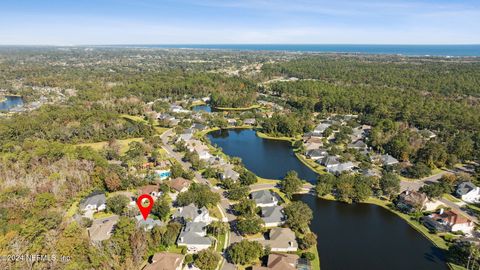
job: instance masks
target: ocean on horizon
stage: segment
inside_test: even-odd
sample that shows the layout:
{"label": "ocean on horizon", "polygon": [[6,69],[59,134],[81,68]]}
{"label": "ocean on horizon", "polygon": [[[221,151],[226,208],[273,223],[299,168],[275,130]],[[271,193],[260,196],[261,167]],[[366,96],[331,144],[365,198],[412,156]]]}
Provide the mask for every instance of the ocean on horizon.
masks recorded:
{"label": "ocean on horizon", "polygon": [[114,47],[132,47],[155,48],[197,49],[229,50],[240,51],[275,51],[298,52],[329,53],[382,54],[416,56],[431,56],[454,57],[480,57],[480,44],[470,45],[376,45],[360,44],[356,45],[338,44],[252,44],[185,44],[163,45],[159,44],[157,45],[117,45]]}

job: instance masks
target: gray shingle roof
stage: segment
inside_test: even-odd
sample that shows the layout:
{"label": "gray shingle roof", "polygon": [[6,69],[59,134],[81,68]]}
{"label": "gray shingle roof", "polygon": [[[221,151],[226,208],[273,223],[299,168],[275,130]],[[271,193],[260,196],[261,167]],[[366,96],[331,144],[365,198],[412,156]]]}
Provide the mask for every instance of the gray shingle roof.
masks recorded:
{"label": "gray shingle roof", "polygon": [[193,204],[190,204],[190,205],[183,207],[177,210],[178,211],[174,213],[173,217],[176,218],[182,218],[185,220],[193,220],[197,217],[203,213],[208,212],[208,211],[205,207],[201,208],[200,209]]}
{"label": "gray shingle roof", "polygon": [[265,207],[261,208],[262,215],[262,219],[266,222],[264,223],[269,223],[280,222],[284,220],[283,207],[281,206],[275,206],[271,207]]}
{"label": "gray shingle roof", "polygon": [[461,196],[466,194],[470,192],[472,190],[476,188],[476,186],[471,182],[463,182],[459,184],[456,190],[456,193]]}
{"label": "gray shingle roof", "polygon": [[255,191],[251,193],[252,200],[254,200],[256,204],[268,204],[273,202],[276,201],[276,197],[274,195],[270,190],[258,190],[260,191]]}
{"label": "gray shingle roof", "polygon": [[106,197],[104,193],[103,192],[95,191],[97,192],[93,192],[86,197],[80,202],[79,207],[80,209],[84,209],[87,205],[95,205],[98,207],[106,203]]}

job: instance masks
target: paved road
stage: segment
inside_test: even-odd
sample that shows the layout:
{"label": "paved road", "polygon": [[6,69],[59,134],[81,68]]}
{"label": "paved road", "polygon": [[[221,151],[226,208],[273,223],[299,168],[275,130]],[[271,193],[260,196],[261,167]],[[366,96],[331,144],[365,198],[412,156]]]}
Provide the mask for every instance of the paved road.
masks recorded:
{"label": "paved road", "polygon": [[[449,170],[443,171],[437,174],[418,180],[410,181],[402,180],[400,184],[401,188],[401,192],[406,190],[417,191],[426,184],[436,183],[444,175],[449,174],[453,174],[461,171],[465,169],[461,168],[457,168],[454,170]],[[475,222],[478,223],[478,218],[470,214],[463,210],[461,206],[453,202],[443,198],[440,198],[439,201],[440,201],[449,207],[461,213]]]}
{"label": "paved road", "polygon": [[[223,221],[230,223],[237,219],[234,215],[227,210],[231,208],[231,204],[229,200],[224,196],[224,190],[219,188],[214,188],[209,181],[202,176],[199,172],[195,172],[195,176],[194,181],[199,183],[208,185],[216,193],[220,194],[221,200],[217,206],[222,214]],[[174,134],[172,129],[169,129],[160,136],[163,143],[163,148],[167,153],[169,155],[177,160],[182,166],[186,170],[190,170],[191,164],[188,162],[184,162],[180,153],[174,151],[172,147],[169,143],[169,138]],[[228,246],[233,243],[241,241],[242,237],[233,232],[229,232],[228,239],[226,246]],[[223,256],[225,260],[222,266],[222,270],[236,270],[236,265],[229,263],[226,259],[226,255],[224,252]]]}
{"label": "paved road", "polygon": [[440,173],[417,180],[401,180],[400,185],[400,191],[402,192],[406,190],[417,191],[424,185],[433,183],[438,182],[438,181],[442,176],[446,174],[451,174],[455,172],[451,171],[442,171]]}

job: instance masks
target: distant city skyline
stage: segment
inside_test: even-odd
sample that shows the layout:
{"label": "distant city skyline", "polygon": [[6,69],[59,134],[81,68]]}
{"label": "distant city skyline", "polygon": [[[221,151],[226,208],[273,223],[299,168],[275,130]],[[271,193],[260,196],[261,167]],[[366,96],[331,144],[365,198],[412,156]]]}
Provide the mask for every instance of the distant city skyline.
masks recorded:
{"label": "distant city skyline", "polygon": [[344,0],[330,1],[296,0],[246,0],[242,1],[226,0],[165,0],[161,1],[147,0],[100,0],[68,1],[2,0],[0,4],[0,45],[93,45],[138,44],[480,44],[480,1],[419,0],[353,1]]}

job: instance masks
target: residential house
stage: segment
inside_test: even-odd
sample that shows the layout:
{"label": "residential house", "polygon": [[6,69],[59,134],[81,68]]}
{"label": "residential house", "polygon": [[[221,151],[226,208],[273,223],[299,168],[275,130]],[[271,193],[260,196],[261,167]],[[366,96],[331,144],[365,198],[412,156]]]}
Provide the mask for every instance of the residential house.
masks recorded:
{"label": "residential house", "polygon": [[271,253],[268,257],[267,265],[265,266],[256,266],[252,267],[252,270],[295,270],[299,269],[306,270],[311,269],[307,266],[306,268],[301,268],[297,267],[302,263],[298,255],[294,254],[285,254]]}
{"label": "residential house", "polygon": [[187,222],[180,234],[177,241],[177,245],[181,247],[182,246],[186,247],[188,253],[195,253],[202,250],[207,249],[211,246],[212,242],[210,238],[207,235],[206,231],[207,223],[201,222]]}
{"label": "residential house", "polygon": [[464,201],[468,203],[478,203],[480,200],[480,187],[475,186],[472,182],[461,182],[457,187],[456,191],[456,195]]}
{"label": "residential house", "polygon": [[195,123],[192,127],[192,129],[199,131],[202,131],[206,129],[207,127],[206,125],[198,123]]}
{"label": "residential house", "polygon": [[322,136],[326,129],[330,127],[332,125],[329,123],[321,123],[315,127],[312,133],[313,136]]}
{"label": "residential house", "polygon": [[390,155],[388,154],[384,154],[386,155],[382,155],[380,158],[381,163],[385,166],[391,166],[399,163],[399,161]]}
{"label": "residential house", "polygon": [[79,204],[79,210],[83,212],[85,217],[93,218],[93,213],[100,211],[104,211],[106,208],[106,197],[104,193],[99,191],[95,191],[90,194],[82,200]]}
{"label": "residential house", "polygon": [[360,151],[362,150],[366,150],[368,146],[367,146],[366,142],[365,144],[362,140],[358,140],[353,143],[349,144],[348,143],[348,148],[355,149]]}
{"label": "residential house", "polygon": [[228,125],[233,126],[235,126],[237,124],[237,120],[235,119],[230,118],[228,119],[227,120]]}
{"label": "residential house", "polygon": [[161,226],[163,225],[162,221],[154,219],[153,219],[149,217],[145,220],[142,215],[137,215],[139,216],[135,216],[137,227],[142,228],[146,231],[149,230],[153,229],[153,227],[157,226]]}
{"label": "residential house", "polygon": [[428,216],[422,218],[422,222],[429,230],[441,232],[448,231],[454,232],[459,231],[464,233],[469,234],[473,231],[474,227],[473,221],[454,211],[455,210],[450,210],[444,211],[442,207],[438,213],[434,213]]}
{"label": "residential house", "polygon": [[249,119],[246,119],[242,122],[246,125],[252,125],[252,126],[256,124],[256,119],[252,118],[247,118]]}
{"label": "residential house", "polygon": [[436,134],[431,131],[427,129],[423,129],[425,130],[420,131],[420,134],[424,137],[428,139],[432,139],[436,137]]}
{"label": "residential house", "polygon": [[398,197],[396,203],[397,208],[404,212],[409,213],[419,210],[423,210],[428,200],[426,194],[420,192],[406,190],[406,191],[402,192]]}
{"label": "residential house", "polygon": [[195,204],[190,204],[190,205],[178,208],[176,212],[173,214],[173,218],[178,219],[184,222],[184,223],[189,222],[202,222],[208,224],[212,223],[212,218],[210,217],[209,212],[205,207],[199,208],[194,205]]}
{"label": "residential house", "polygon": [[178,177],[168,182],[167,185],[176,192],[178,192],[178,193],[187,191],[190,185],[191,185],[191,181],[180,177]]}
{"label": "residential house", "polygon": [[154,200],[161,196],[163,192],[159,191],[159,186],[157,185],[147,185],[140,188],[139,189],[139,195],[146,194],[151,195]]}
{"label": "residential house", "polygon": [[238,172],[234,171],[231,165],[229,166],[225,166],[225,167],[223,171],[224,172],[220,172],[220,178],[223,180],[228,179],[232,179],[233,181],[237,181],[240,175]]}
{"label": "residential house", "polygon": [[150,263],[146,265],[143,269],[144,270],[181,270],[183,265],[184,257],[184,255],[175,253],[165,252],[161,252],[159,253],[155,253],[152,258]]}
{"label": "residential house", "polygon": [[119,219],[119,215],[114,215],[106,218],[98,219],[93,220],[92,226],[87,230],[91,241],[94,243],[98,243],[105,240],[109,239],[111,236]]}
{"label": "residential house", "polygon": [[313,142],[309,141],[309,142],[304,143],[304,148],[306,151],[319,149],[320,148],[323,146],[323,143]]}
{"label": "residential house", "polygon": [[337,175],[339,175],[345,172],[350,172],[355,167],[354,163],[350,162],[343,162],[345,163],[340,163],[336,165],[332,166],[327,166],[327,169],[326,167],[327,172]]}
{"label": "residential house", "polygon": [[268,235],[269,239],[259,241],[264,247],[269,246],[273,252],[296,252],[298,248],[298,242],[297,244],[295,233],[291,229],[287,228],[280,228],[276,227],[271,229]]}
{"label": "residential house", "polygon": [[261,217],[265,224],[265,227],[275,227],[283,225],[285,222],[285,217],[283,207],[281,206],[275,205],[277,206],[263,207],[261,209]]}
{"label": "residential house", "polygon": [[255,191],[250,194],[251,198],[255,202],[258,207],[269,207],[276,206],[278,203],[278,199],[276,194],[269,190],[258,190],[260,191]]}
{"label": "residential house", "polygon": [[317,163],[319,163],[327,168],[333,167],[338,165],[341,163],[337,160],[339,159],[335,156],[327,156],[322,159],[317,160]]}
{"label": "residential house", "polygon": [[173,113],[189,113],[190,111],[185,109],[182,107],[178,105],[171,105],[170,107],[170,111]]}
{"label": "residential house", "polygon": [[314,160],[318,160],[323,158],[328,155],[328,153],[326,149],[313,149],[311,150],[307,150],[306,153],[306,157],[311,159]]}

